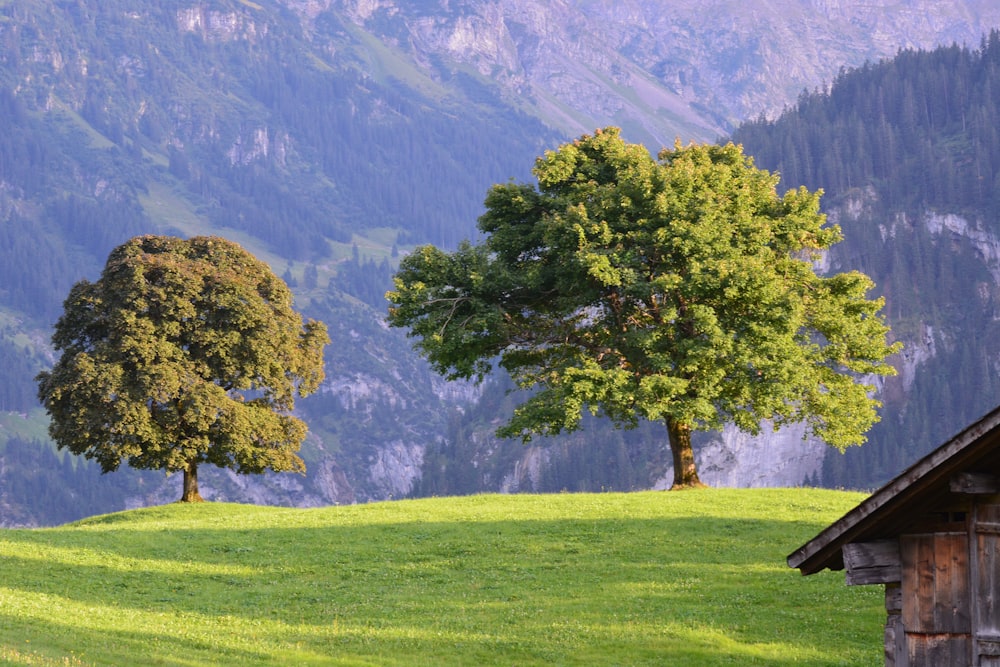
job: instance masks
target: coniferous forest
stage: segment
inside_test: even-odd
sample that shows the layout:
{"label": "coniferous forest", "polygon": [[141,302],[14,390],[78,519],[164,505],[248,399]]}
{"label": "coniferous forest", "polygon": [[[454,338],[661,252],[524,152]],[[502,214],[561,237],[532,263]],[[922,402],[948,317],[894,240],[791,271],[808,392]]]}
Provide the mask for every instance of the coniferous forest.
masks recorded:
{"label": "coniferous forest", "polygon": [[952,46],[929,51],[901,51],[895,58],[841,73],[827,90],[802,93],[795,106],[773,121],[763,119],[744,124],[732,135],[761,166],[781,173],[783,187],[823,188],[825,209],[843,226],[845,239],[835,250],[834,262],[864,271],[875,280],[895,335],[908,343],[900,364],[920,357],[919,369],[888,382],[884,390],[883,421],[871,431],[869,445],[842,454],[828,454],[821,483],[832,487],[871,488],[882,483],[997,404],[1000,393],[1000,329],[997,322],[1000,227],[1000,32],[991,32],[977,48]]}

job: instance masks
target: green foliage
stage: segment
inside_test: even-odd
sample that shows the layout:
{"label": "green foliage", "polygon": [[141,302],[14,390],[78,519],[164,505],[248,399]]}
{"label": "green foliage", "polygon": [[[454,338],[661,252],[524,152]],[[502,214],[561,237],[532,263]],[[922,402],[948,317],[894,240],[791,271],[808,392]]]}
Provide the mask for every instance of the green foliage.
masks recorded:
{"label": "green foliage", "polygon": [[63,352],[52,371],[40,373],[38,394],[52,418],[50,433],[60,448],[97,460],[104,472],[116,470],[123,461],[135,468],[185,472],[202,462],[246,473],[305,469],[296,452],[306,433],[305,423],[291,415],[295,395],[304,396],[316,390],[323,377],[322,350],[328,340],[324,324],[310,320],[304,326],[286,286],[263,264],[236,244],[220,238],[198,236],[189,240],[143,235],[114,249],[98,282],[80,281],[71,290],[53,336],[53,345]]}
{"label": "green foliage", "polygon": [[871,386],[859,380],[860,375],[895,373],[883,360],[900,346],[885,344],[887,329],[878,314],[882,301],[865,299],[872,281],[857,271],[820,278],[812,262],[840,238],[839,227],[824,226],[817,195],[803,188],[776,195],[777,177],[755,168],[736,145],[674,147],[654,160],[642,146],[626,144],[613,127],[567,144],[536,161],[537,186],[508,183],[491,188],[479,226],[486,237],[481,245],[464,244],[451,254],[426,245],[403,259],[390,294],[389,323],[408,328],[435,369],[451,378],[484,377],[496,359],[522,389],[534,389],[499,434],[528,438],[578,429],[583,412],[602,413],[619,425],[632,428],[640,418],[667,421],[675,454],[690,429],[713,429],[729,421],[754,434],[767,419],[776,427],[805,419],[815,434],[840,449],[864,442],[864,433],[877,419]]}
{"label": "green foliage", "polygon": [[884,606],[880,587],[845,587],[842,575],[828,572],[804,578],[784,564],[785,556],[862,499],[861,494],[800,490],[709,490],[667,495],[658,493],[445,498],[304,510],[218,504],[170,505],[105,516],[50,530],[0,530],[0,662],[55,664],[284,665],[720,665],[872,665],[881,661]]}

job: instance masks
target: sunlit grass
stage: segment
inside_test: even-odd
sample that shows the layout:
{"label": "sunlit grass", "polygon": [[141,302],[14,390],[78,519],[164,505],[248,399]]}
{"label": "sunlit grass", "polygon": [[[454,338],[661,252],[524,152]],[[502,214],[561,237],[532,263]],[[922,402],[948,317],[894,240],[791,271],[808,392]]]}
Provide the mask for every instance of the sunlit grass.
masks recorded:
{"label": "sunlit grass", "polygon": [[859,501],[860,495],[816,490],[706,490],[697,492],[446,498],[305,510],[221,504],[173,505],[99,517],[61,528],[0,531],[0,661],[12,664],[314,665],[858,665],[877,664],[881,655],[882,598],[879,587],[844,587],[842,575],[828,574],[805,578],[785,566],[783,557]]}

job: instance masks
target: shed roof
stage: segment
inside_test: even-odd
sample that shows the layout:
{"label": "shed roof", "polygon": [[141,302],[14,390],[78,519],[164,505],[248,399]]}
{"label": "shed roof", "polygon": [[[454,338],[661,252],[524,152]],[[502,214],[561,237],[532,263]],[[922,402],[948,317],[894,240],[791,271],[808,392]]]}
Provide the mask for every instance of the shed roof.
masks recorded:
{"label": "shed roof", "polygon": [[842,546],[854,542],[863,542],[895,536],[915,517],[946,500],[950,492],[950,481],[953,475],[965,472],[1000,473],[1000,406],[977,421],[905,470],[811,540],[788,556],[787,562],[790,567],[799,569],[804,576],[824,569],[843,570]]}

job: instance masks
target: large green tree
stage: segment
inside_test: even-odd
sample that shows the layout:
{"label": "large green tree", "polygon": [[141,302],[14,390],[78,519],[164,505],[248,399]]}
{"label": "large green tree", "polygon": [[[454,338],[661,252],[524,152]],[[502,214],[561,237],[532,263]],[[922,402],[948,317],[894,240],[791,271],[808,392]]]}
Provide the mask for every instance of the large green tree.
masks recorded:
{"label": "large green tree", "polygon": [[777,176],[756,168],[739,146],[678,145],[654,159],[643,146],[623,142],[616,128],[607,128],[546,153],[534,166],[537,185],[511,183],[493,186],[478,224],[484,240],[447,253],[432,246],[420,247],[402,261],[390,299],[389,323],[408,329],[436,370],[452,378],[483,378],[497,361],[522,388],[533,390],[498,433],[523,438],[578,429],[583,411],[604,414],[620,426],[631,427],[641,419],[664,421],[672,454],[675,488],[700,485],[691,444],[691,431],[718,428],[729,421],[749,433],[805,420],[814,434],[840,449],[864,442],[864,433],[878,419],[872,386],[862,378],[895,372],[884,360],[898,348],[886,342],[888,330],[878,313],[883,302],[865,298],[873,283],[858,271],[818,276],[815,263],[842,235],[819,211],[819,194],[800,189],[777,195]]}
{"label": "large green tree", "polygon": [[98,461],[104,472],[115,471],[123,461],[136,468],[184,472],[182,501],[201,501],[197,481],[198,464],[208,463],[246,473],[305,470],[304,463],[297,453],[306,433],[305,423],[291,414],[295,395],[303,396],[316,390],[323,377],[322,351],[329,338],[322,323],[304,320],[292,309],[292,296],[286,285],[263,263],[233,242],[214,237],[180,238],[142,235],[112,250],[98,282],[80,281],[72,287],[53,335],[54,346],[63,352],[52,370],[38,375],[39,397],[51,417],[49,430],[59,447]]}

